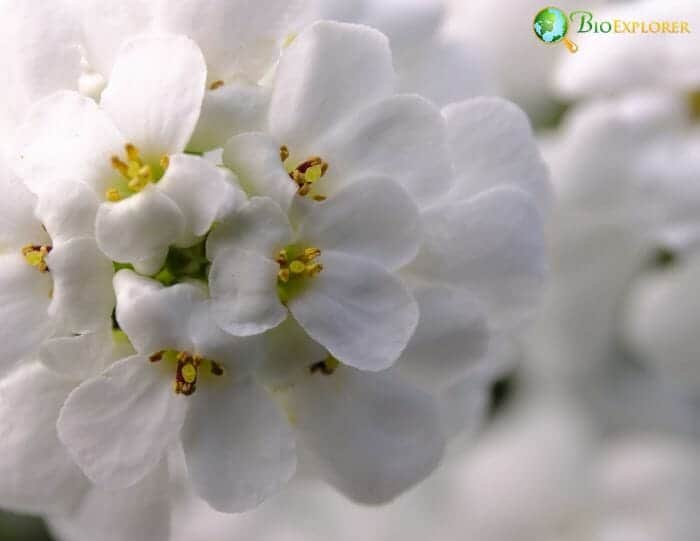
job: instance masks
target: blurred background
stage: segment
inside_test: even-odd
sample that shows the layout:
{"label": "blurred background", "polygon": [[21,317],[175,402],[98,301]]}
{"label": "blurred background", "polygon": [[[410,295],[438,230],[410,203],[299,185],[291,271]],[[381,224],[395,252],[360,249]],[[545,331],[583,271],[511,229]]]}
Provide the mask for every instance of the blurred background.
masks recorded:
{"label": "blurred background", "polygon": [[[181,502],[188,515],[200,517],[181,539],[214,541],[240,539],[280,541],[361,539],[396,541],[419,539],[494,541],[698,541],[700,535],[700,200],[700,4],[697,0],[644,0],[640,1],[558,0],[555,5],[566,13],[587,11],[594,21],[687,22],[691,32],[662,34],[567,33],[579,50],[573,55],[562,41],[544,44],[533,32],[533,19],[548,3],[537,0],[317,0],[323,17],[372,24],[390,35],[403,90],[422,93],[441,105],[478,95],[500,95],[514,101],[526,111],[551,171],[553,194],[547,216],[551,266],[551,282],[535,322],[519,340],[495,341],[488,355],[493,386],[482,428],[454,449],[450,458],[431,479],[390,505],[377,509],[361,508],[311,481],[301,480],[259,510],[239,518],[217,515],[192,502]],[[0,541],[39,541],[51,539],[42,520],[0,513]]]}

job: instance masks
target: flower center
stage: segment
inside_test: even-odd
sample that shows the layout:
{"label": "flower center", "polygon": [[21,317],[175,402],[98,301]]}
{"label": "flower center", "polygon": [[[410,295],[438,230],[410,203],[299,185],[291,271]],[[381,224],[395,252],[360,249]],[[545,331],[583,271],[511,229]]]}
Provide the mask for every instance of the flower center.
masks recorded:
{"label": "flower center", "polygon": [[129,142],[125,146],[126,162],[116,155],[111,158],[111,166],[120,173],[121,177],[115,184],[107,189],[105,196],[108,201],[117,202],[143,190],[150,183],[154,183],[161,179],[169,165],[169,159],[167,155],[162,156],[158,164],[150,164],[145,162],[138,148]]}
{"label": "flower center", "polygon": [[316,260],[321,254],[321,250],[315,247],[303,247],[296,245],[289,245],[277,254],[276,261],[280,267],[278,274],[278,291],[281,301],[285,303],[310,279],[320,273],[323,269],[323,265]]}
{"label": "flower center", "polygon": [[46,262],[46,258],[52,249],[52,246],[44,245],[27,245],[22,248],[22,254],[29,265],[36,268],[39,272],[44,273],[49,272],[49,268]]}
{"label": "flower center", "polygon": [[316,201],[324,201],[326,197],[317,193],[314,184],[318,182],[326,173],[329,167],[328,163],[318,156],[311,157],[295,166],[288,163],[290,155],[289,148],[283,145],[280,149],[280,158],[283,163],[291,179],[298,185],[297,194],[303,197],[309,196]]}
{"label": "flower center", "polygon": [[175,377],[173,387],[175,393],[190,396],[196,391],[196,387],[202,371],[205,370],[215,376],[222,376],[224,373],[224,369],[221,365],[214,361],[186,351],[164,350],[154,354],[148,359],[153,363],[165,361],[175,364]]}

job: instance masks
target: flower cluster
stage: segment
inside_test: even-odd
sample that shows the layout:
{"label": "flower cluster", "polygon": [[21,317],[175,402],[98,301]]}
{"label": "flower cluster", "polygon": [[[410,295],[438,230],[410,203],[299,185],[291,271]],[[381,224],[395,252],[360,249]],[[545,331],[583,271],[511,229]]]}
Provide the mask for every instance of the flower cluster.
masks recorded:
{"label": "flower cluster", "polygon": [[[418,95],[398,94],[389,41],[381,32],[358,24],[318,21],[296,31],[296,1],[268,0],[261,2],[141,2],[86,2],[52,35],[62,47],[75,34],[69,54],[57,46],[51,59],[76,79],[37,92],[4,146],[0,296],[3,354],[0,385],[1,483],[8,507],[62,516],[89,516],[97,501],[143,502],[172,489],[168,470],[184,456],[187,482],[213,509],[235,513],[256,507],[293,476],[298,462],[354,500],[371,504],[389,501],[426,477],[440,462],[447,442],[471,420],[457,395],[475,388],[473,371],[494,337],[513,334],[532,312],[545,273],[542,213],[547,203],[547,176],[523,113],[497,98],[478,98],[440,108]],[[21,65],[26,73],[45,67],[52,52],[44,49]]]}

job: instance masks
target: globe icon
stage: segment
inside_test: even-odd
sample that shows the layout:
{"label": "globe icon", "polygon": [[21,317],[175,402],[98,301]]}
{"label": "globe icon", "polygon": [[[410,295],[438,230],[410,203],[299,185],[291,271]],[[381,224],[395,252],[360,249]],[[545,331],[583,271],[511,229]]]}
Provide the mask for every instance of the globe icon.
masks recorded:
{"label": "globe icon", "polygon": [[554,44],[563,40],[567,47],[572,53],[577,51],[578,47],[572,42],[565,37],[568,31],[568,22],[567,15],[560,9],[553,7],[548,7],[539,11],[536,15],[533,22],[534,32],[539,39],[548,44]]}

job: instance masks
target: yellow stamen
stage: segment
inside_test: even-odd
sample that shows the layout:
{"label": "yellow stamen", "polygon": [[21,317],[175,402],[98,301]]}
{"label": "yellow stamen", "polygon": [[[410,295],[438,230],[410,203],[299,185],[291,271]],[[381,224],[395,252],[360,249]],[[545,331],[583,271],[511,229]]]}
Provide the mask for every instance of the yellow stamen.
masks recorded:
{"label": "yellow stamen", "polygon": [[48,272],[49,268],[46,262],[46,258],[52,250],[52,246],[42,245],[27,245],[22,248],[21,252],[26,262],[31,266],[36,268],[39,272],[44,273]]}
{"label": "yellow stamen", "polygon": [[108,189],[105,193],[105,197],[108,201],[113,202],[117,202],[121,200],[122,198],[121,194],[119,192],[116,188],[113,187]]}
{"label": "yellow stamen", "polygon": [[125,161],[116,155],[111,157],[111,166],[120,173],[126,183],[119,183],[115,186],[109,186],[104,195],[108,201],[117,202],[135,193],[142,191],[149,183],[156,182],[160,179],[169,166],[169,157],[166,155],[162,156],[158,164],[153,165],[145,162],[139,150],[135,145],[128,143],[124,147],[127,160]]}
{"label": "yellow stamen", "polygon": [[[298,195],[304,197],[310,194],[314,184],[324,177],[329,168],[329,164],[320,157],[313,156],[302,162],[295,167],[286,164],[290,156],[290,152],[287,146],[280,146],[280,158],[287,170],[290,177],[298,187],[297,192]],[[311,198],[315,201],[322,201],[326,199],[323,195],[313,194]]]}

